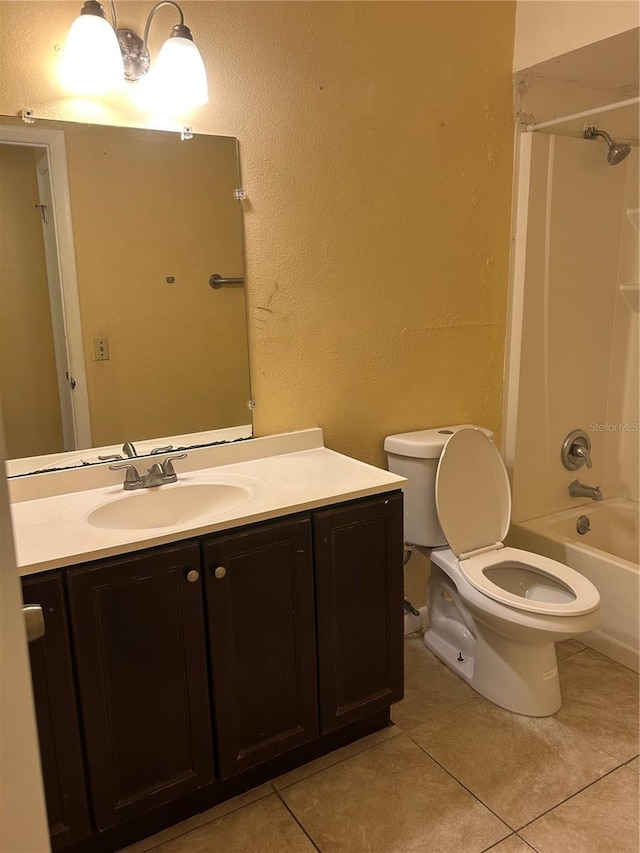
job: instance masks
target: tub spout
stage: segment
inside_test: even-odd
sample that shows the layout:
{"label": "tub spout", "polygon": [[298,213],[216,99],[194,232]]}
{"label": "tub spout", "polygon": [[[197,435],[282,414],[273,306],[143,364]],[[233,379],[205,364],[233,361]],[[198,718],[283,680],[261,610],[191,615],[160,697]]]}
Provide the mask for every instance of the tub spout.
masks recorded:
{"label": "tub spout", "polygon": [[569,486],[569,492],[572,497],[588,497],[595,501],[599,501],[603,500],[603,496],[599,487],[583,484],[576,479]]}

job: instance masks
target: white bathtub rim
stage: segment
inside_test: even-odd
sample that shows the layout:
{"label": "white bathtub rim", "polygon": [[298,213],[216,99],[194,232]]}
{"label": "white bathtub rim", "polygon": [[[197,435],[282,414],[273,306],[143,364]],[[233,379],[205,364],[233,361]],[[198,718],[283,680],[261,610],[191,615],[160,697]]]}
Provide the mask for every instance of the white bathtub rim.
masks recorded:
{"label": "white bathtub rim", "polygon": [[631,500],[631,498],[624,498],[617,496],[599,501],[585,500],[585,502],[554,511],[551,509],[539,515],[535,515],[530,518],[521,518],[516,521],[512,518],[511,523],[516,524],[537,525],[551,518],[563,520],[569,518],[573,515],[583,515],[585,509],[597,510],[599,507],[612,506],[620,506],[633,509],[640,513],[640,502]]}
{"label": "white bathtub rim", "polygon": [[[563,521],[583,514],[584,507],[580,506],[523,521],[513,522],[511,527],[524,530],[564,545],[572,547],[584,554],[597,556],[605,561],[633,572],[640,572],[640,564],[596,547],[586,540],[582,541],[557,531],[550,525],[550,521]],[[619,505],[633,509],[637,506],[640,513],[640,504],[624,498],[610,498],[603,502],[610,506]]]}
{"label": "white bathtub rim", "polygon": [[[585,561],[582,571],[600,589],[604,609],[606,592],[599,579],[594,577],[591,568],[594,564],[607,575],[611,572],[621,572],[620,579],[626,585],[637,586],[640,575],[640,566],[636,563],[622,558],[558,531],[552,526],[554,522],[576,518],[590,507],[575,507],[565,511],[545,515],[531,520],[514,522],[506,541],[516,546],[552,557],[573,566],[576,571],[581,571],[580,567],[574,564],[568,552],[572,552],[579,561]],[[609,618],[604,632],[601,628],[576,637],[579,641],[634,671],[640,671],[639,640],[636,644],[635,637],[639,629],[633,622],[637,618],[637,614],[627,614],[625,622],[633,626],[631,633],[632,643],[616,634],[619,624],[613,630],[613,624]],[[610,507],[620,505],[635,510],[637,503],[621,498],[608,499]],[[640,599],[637,591],[632,594]],[[549,543],[545,549],[544,542]]]}
{"label": "white bathtub rim", "polygon": [[535,528],[522,524],[518,524],[513,527],[524,527],[528,531],[548,539],[559,544],[573,548],[586,556],[596,557],[603,560],[607,564],[635,573],[640,573],[640,564],[630,561],[606,551],[597,548],[591,545],[586,542],[582,543],[568,536],[552,532],[547,528]]}
{"label": "white bathtub rim", "polygon": [[615,496],[616,497],[605,498],[602,502],[589,500],[584,503],[579,504],[557,511],[550,510],[542,514],[525,519],[514,520],[512,515],[511,525],[514,525],[531,527],[536,530],[541,529],[547,529],[545,523],[552,519],[561,521],[576,516],[585,514],[585,510],[597,511],[598,508],[606,506],[610,507],[617,506],[621,506],[625,508],[631,509],[640,514],[640,502],[635,501],[625,497]]}

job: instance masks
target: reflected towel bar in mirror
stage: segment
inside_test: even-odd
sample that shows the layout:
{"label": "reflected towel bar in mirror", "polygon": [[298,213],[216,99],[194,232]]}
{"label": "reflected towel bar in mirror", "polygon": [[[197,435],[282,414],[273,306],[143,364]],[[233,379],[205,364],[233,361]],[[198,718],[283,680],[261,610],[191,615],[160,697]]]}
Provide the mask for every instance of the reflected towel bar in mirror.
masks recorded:
{"label": "reflected towel bar in mirror", "polygon": [[209,285],[214,289],[218,289],[224,286],[235,285],[244,285],[244,277],[231,277],[227,278],[223,277],[218,274],[212,274],[209,279]]}

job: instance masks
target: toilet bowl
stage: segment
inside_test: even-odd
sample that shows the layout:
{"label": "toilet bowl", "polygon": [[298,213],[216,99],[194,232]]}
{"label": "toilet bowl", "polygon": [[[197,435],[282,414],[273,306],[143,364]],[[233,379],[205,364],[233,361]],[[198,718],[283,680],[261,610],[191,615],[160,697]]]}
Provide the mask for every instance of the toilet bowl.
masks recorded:
{"label": "toilet bowl", "polygon": [[[529,716],[548,716],[562,706],[554,643],[594,629],[599,622],[600,595],[593,584],[571,568],[554,560],[502,544],[510,524],[511,498],[506,468],[486,431],[464,425],[412,434],[409,443],[400,435],[387,437],[385,444],[391,470],[409,477],[412,491],[421,492],[420,483],[433,493],[428,500],[423,493],[417,512],[414,499],[405,493],[406,510],[416,548],[428,554],[432,564],[428,607],[430,624],[424,635],[425,645],[479,693],[503,708]],[[407,452],[413,454],[409,468],[401,462]]]}

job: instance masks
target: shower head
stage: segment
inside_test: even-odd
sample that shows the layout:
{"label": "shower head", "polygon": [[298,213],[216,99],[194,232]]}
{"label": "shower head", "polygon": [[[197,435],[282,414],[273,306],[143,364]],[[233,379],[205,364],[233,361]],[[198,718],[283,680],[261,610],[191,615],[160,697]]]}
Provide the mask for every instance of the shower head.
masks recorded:
{"label": "shower head", "polygon": [[615,165],[623,161],[628,156],[631,151],[631,146],[626,143],[617,142],[610,147],[607,156],[609,164]]}
{"label": "shower head", "polygon": [[616,165],[621,162],[629,155],[631,148],[630,144],[619,142],[615,142],[609,134],[592,126],[587,126],[584,131],[584,139],[594,139],[601,136],[606,142],[608,146],[608,150],[607,159],[610,165]]}

